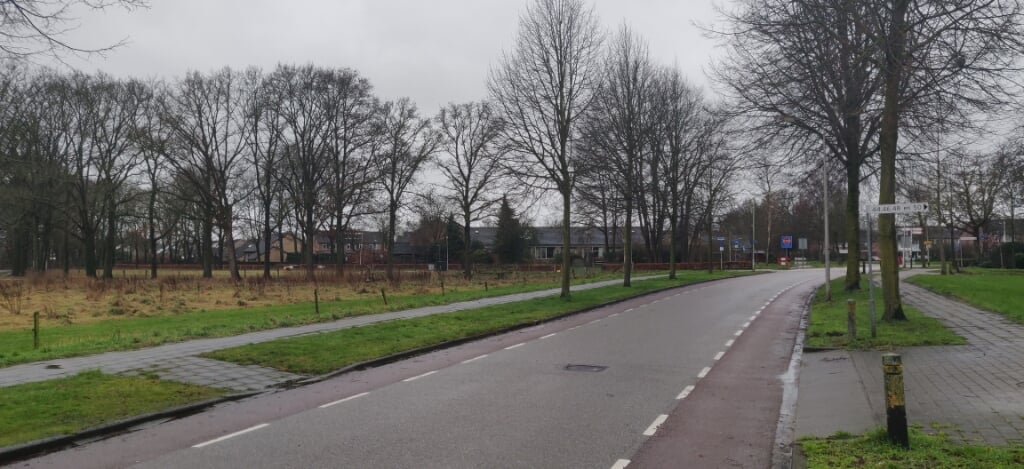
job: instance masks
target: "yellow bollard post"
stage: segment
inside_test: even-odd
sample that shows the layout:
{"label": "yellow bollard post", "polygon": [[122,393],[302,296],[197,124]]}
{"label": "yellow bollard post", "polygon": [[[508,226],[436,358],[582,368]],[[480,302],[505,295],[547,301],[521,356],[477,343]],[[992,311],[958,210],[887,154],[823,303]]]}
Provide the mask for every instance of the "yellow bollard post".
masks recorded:
{"label": "yellow bollard post", "polygon": [[883,364],[886,399],[887,431],[889,440],[905,449],[909,449],[909,441],[905,401],[903,374],[901,355],[893,353],[887,353],[882,356]]}

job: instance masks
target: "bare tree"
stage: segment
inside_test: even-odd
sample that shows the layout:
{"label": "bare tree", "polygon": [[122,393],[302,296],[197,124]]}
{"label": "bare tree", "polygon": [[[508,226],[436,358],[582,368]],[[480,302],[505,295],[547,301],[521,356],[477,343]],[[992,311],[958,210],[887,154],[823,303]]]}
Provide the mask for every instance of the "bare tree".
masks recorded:
{"label": "bare tree", "polygon": [[694,183],[688,178],[697,176],[696,167],[700,159],[697,150],[700,141],[704,136],[700,134],[703,127],[701,120],[703,115],[701,104],[703,100],[702,94],[686,82],[677,68],[665,68],[658,74],[654,112],[655,131],[652,135],[652,150],[658,154],[657,160],[662,166],[663,181],[668,193],[669,247],[670,278],[676,278],[676,263],[680,257],[676,247],[680,244],[680,234],[687,232],[686,228],[680,229],[683,208],[686,200],[692,198]]}
{"label": "bare tree", "polygon": [[[244,74],[246,96],[243,122],[248,129],[246,133],[247,163],[252,168],[254,180],[254,194],[257,200],[257,210],[260,221],[260,234],[257,238],[257,252],[262,253],[263,273],[264,280],[271,279],[271,262],[270,253],[274,231],[273,207],[280,194],[280,168],[283,151],[282,146],[284,122],[277,105],[277,90],[260,69],[250,68]],[[278,242],[284,243],[279,237]]]}
{"label": "bare tree", "polygon": [[233,228],[235,202],[246,192],[240,185],[243,174],[248,128],[243,119],[245,94],[242,75],[227,68],[205,75],[193,71],[176,84],[174,92],[170,93],[162,105],[162,118],[171,131],[175,145],[179,148],[168,161],[180,182],[188,185],[185,193],[195,198],[202,210],[202,239],[201,254],[204,278],[212,277],[213,252],[212,231],[216,224],[222,235],[220,240],[226,251],[220,254],[227,258],[232,279],[239,280]]}
{"label": "bare tree", "polygon": [[562,274],[561,297],[569,299],[570,261],[571,198],[575,181],[574,156],[570,150],[570,142],[574,138],[577,124],[589,107],[595,82],[601,43],[600,27],[595,13],[580,0],[537,0],[520,18],[514,52],[504,54],[499,64],[490,75],[488,86],[504,117],[504,131],[507,147],[513,153],[526,156],[517,160],[516,172],[521,178],[539,180],[544,187],[555,189],[562,197]]}
{"label": "bare tree", "polygon": [[420,169],[436,151],[440,143],[440,135],[433,130],[429,119],[420,118],[415,105],[407,98],[402,98],[397,101],[383,103],[378,124],[382,138],[372,157],[377,171],[380,176],[379,183],[387,198],[387,217],[384,240],[387,254],[386,263],[386,274],[389,281],[395,281],[393,252],[397,232],[398,212],[405,204],[404,198],[418,174]]}
{"label": "bare tree", "polygon": [[330,158],[331,178],[328,189],[336,233],[337,270],[342,273],[345,260],[345,238],[355,218],[374,213],[379,209],[372,206],[374,193],[378,185],[378,175],[367,150],[380,135],[374,130],[373,121],[377,116],[379,104],[372,94],[372,87],[367,79],[359,76],[354,70],[344,69],[335,71],[328,91],[329,111],[332,124],[328,149]]}
{"label": "bare tree", "polygon": [[584,122],[584,133],[587,146],[597,146],[598,150],[591,152],[606,157],[590,163],[614,172],[624,211],[623,262],[623,286],[630,287],[633,261],[633,228],[635,208],[641,195],[642,178],[646,164],[653,154],[650,150],[650,139],[653,123],[652,100],[655,81],[655,69],[650,60],[647,44],[626,26],[622,26],[612,41],[605,57],[599,83],[594,96],[593,107]]}
{"label": "bare tree", "polygon": [[[845,170],[848,195],[846,210],[847,241],[852,246],[859,245],[859,198],[863,167],[878,151],[877,141],[881,110],[879,92],[881,84],[873,30],[861,20],[877,7],[872,0],[742,0],[739,8],[726,15],[732,26],[720,35],[729,45],[729,54],[715,69],[716,78],[728,87],[737,105],[736,112],[759,117],[752,129],[768,140],[774,140],[793,154],[803,155],[807,166],[821,166],[813,161],[824,156],[839,162]],[[859,290],[858,249],[849,249],[845,286],[847,290]],[[827,155],[820,155],[821,148],[827,149]],[[756,140],[755,145],[767,145]]]}
{"label": "bare tree", "polygon": [[114,7],[120,7],[130,10],[146,6],[145,0],[5,0],[0,2],[0,57],[26,57],[42,54],[46,54],[59,58],[62,53],[68,52],[78,54],[102,54],[124,44],[124,40],[112,45],[102,46],[95,48],[84,48],[67,42],[63,37],[65,33],[75,28],[77,20],[72,14],[83,8],[94,10],[103,10]]}
{"label": "bare tree", "polygon": [[323,199],[330,179],[330,146],[333,141],[334,124],[330,94],[333,78],[333,72],[308,65],[299,67],[280,65],[269,78],[276,90],[276,99],[275,105],[284,125],[284,158],[282,162],[287,174],[281,180],[295,204],[298,224],[303,233],[304,244],[303,257],[307,279],[315,280],[314,257],[315,239],[324,217]]}
{"label": "bare tree", "polygon": [[[441,110],[436,119],[443,136],[442,145],[443,152],[436,162],[452,189],[451,200],[460,208],[462,221],[463,241],[467,247],[471,245],[471,223],[483,219],[501,199],[492,194],[498,185],[502,167],[502,151],[498,144],[502,129],[500,121],[495,114],[492,104],[485,102],[449,104]],[[464,248],[462,262],[465,279],[472,278],[471,251]]]}

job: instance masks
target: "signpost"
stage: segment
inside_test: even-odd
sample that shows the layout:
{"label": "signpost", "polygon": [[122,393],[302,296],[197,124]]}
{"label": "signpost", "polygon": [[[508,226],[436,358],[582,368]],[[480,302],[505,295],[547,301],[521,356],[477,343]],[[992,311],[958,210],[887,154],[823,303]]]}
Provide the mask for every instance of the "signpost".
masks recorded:
{"label": "signpost", "polygon": [[927,211],[928,207],[927,203],[914,202],[914,203],[881,204],[867,207],[867,211],[869,215],[868,220],[867,241],[868,273],[871,337],[876,338],[876,327],[875,320],[876,316],[872,277],[873,273],[871,233],[872,229],[872,216],[876,216],[882,214],[905,214],[916,213]]}

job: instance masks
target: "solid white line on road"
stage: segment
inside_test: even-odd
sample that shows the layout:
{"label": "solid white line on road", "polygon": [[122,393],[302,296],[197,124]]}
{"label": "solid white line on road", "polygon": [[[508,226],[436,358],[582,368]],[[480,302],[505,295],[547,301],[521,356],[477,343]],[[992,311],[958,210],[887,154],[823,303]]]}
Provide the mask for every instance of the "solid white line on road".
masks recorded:
{"label": "solid white line on road", "polygon": [[630,463],[632,461],[625,459],[618,459],[611,467],[611,469],[623,469],[627,467]]}
{"label": "solid white line on road", "polygon": [[734,341],[732,338],[725,343],[725,347],[728,348],[732,346],[734,342]]}
{"label": "solid white line on road", "polygon": [[522,346],[526,344],[524,343],[521,343],[506,347],[505,346],[504,350],[509,350],[517,348]]}
{"label": "solid white line on road", "polygon": [[474,361],[482,359],[488,356],[488,354],[484,354],[470,359],[465,360],[460,363],[464,364],[469,363]]}
{"label": "solid white line on road", "polygon": [[319,406],[319,408],[327,408],[332,406],[338,404],[358,398],[364,396],[368,394],[368,392],[363,392],[358,394],[354,395],[338,400],[328,403]]}
{"label": "solid white line on road", "polygon": [[643,433],[644,436],[653,436],[656,432],[659,426],[663,424],[667,420],[668,416],[667,414],[660,414],[654,421]]}
{"label": "solid white line on road", "polygon": [[676,398],[678,400],[684,399],[685,398],[693,391],[694,387],[693,385],[687,385],[682,391]]}
{"label": "solid white line on road", "polygon": [[707,374],[711,371],[711,367],[704,367],[698,374],[698,379],[702,379],[707,376]]}
{"label": "solid white line on road", "polygon": [[721,359],[724,355],[725,353],[724,351],[720,351],[715,355],[714,360],[717,361]]}
{"label": "solid white line on road", "polygon": [[540,339],[546,339],[554,336],[558,334],[556,333],[552,333],[544,336],[540,337]]}
{"label": "solid white line on road", "polygon": [[738,337],[738,336],[742,335],[743,331],[743,329],[740,329],[733,334]]}
{"label": "solid white line on road", "polygon": [[237,436],[263,428],[268,426],[268,423],[264,423],[243,430],[226,435],[201,443],[191,446],[194,448],[201,448],[205,446],[226,440],[233,437]]}
{"label": "solid white line on road", "polygon": [[403,380],[403,382],[409,382],[431,375],[437,373],[437,370],[432,371],[428,372],[412,377]]}

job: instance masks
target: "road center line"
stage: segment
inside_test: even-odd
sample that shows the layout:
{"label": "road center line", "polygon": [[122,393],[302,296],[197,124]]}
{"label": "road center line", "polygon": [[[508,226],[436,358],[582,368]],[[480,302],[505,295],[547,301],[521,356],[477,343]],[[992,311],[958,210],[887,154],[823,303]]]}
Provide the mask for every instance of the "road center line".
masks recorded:
{"label": "road center line", "polygon": [[332,406],[338,404],[345,402],[364,396],[368,394],[368,392],[363,392],[358,394],[354,395],[338,400],[328,403],[319,406],[319,408],[327,408]]}
{"label": "road center line", "polygon": [[488,356],[488,354],[484,354],[470,359],[465,360],[460,363],[464,364],[469,363],[474,361],[482,359]]}
{"label": "road center line", "polygon": [[711,371],[711,367],[704,367],[698,375],[698,379],[702,379],[707,376],[707,374]]}
{"label": "road center line", "polygon": [[685,398],[693,391],[694,387],[693,385],[687,385],[682,391],[676,398],[678,400],[684,399]]}
{"label": "road center line", "polygon": [[506,347],[505,346],[504,350],[509,350],[517,348],[522,346],[526,344],[524,343],[521,343]]}
{"label": "road center line", "polygon": [[552,333],[545,335],[539,338],[542,339],[546,339],[554,336],[558,334],[556,333]]}
{"label": "road center line", "polygon": [[630,463],[632,461],[625,459],[618,459],[611,467],[611,469],[623,469],[627,467]]}
{"label": "road center line", "polygon": [[208,445],[216,443],[250,432],[261,429],[270,425],[267,423],[263,423],[237,432],[236,432],[213,439],[199,444],[193,445],[193,448],[201,448]]}
{"label": "road center line", "polygon": [[720,351],[715,355],[714,360],[717,361],[721,359],[724,355],[725,353],[724,351]]}
{"label": "road center line", "polygon": [[659,426],[663,424],[667,420],[668,416],[667,414],[660,414],[654,421],[643,433],[644,436],[653,436],[656,432]]}
{"label": "road center line", "polygon": [[404,379],[403,382],[409,382],[431,375],[437,373],[437,369],[433,371],[427,372],[416,376]]}

